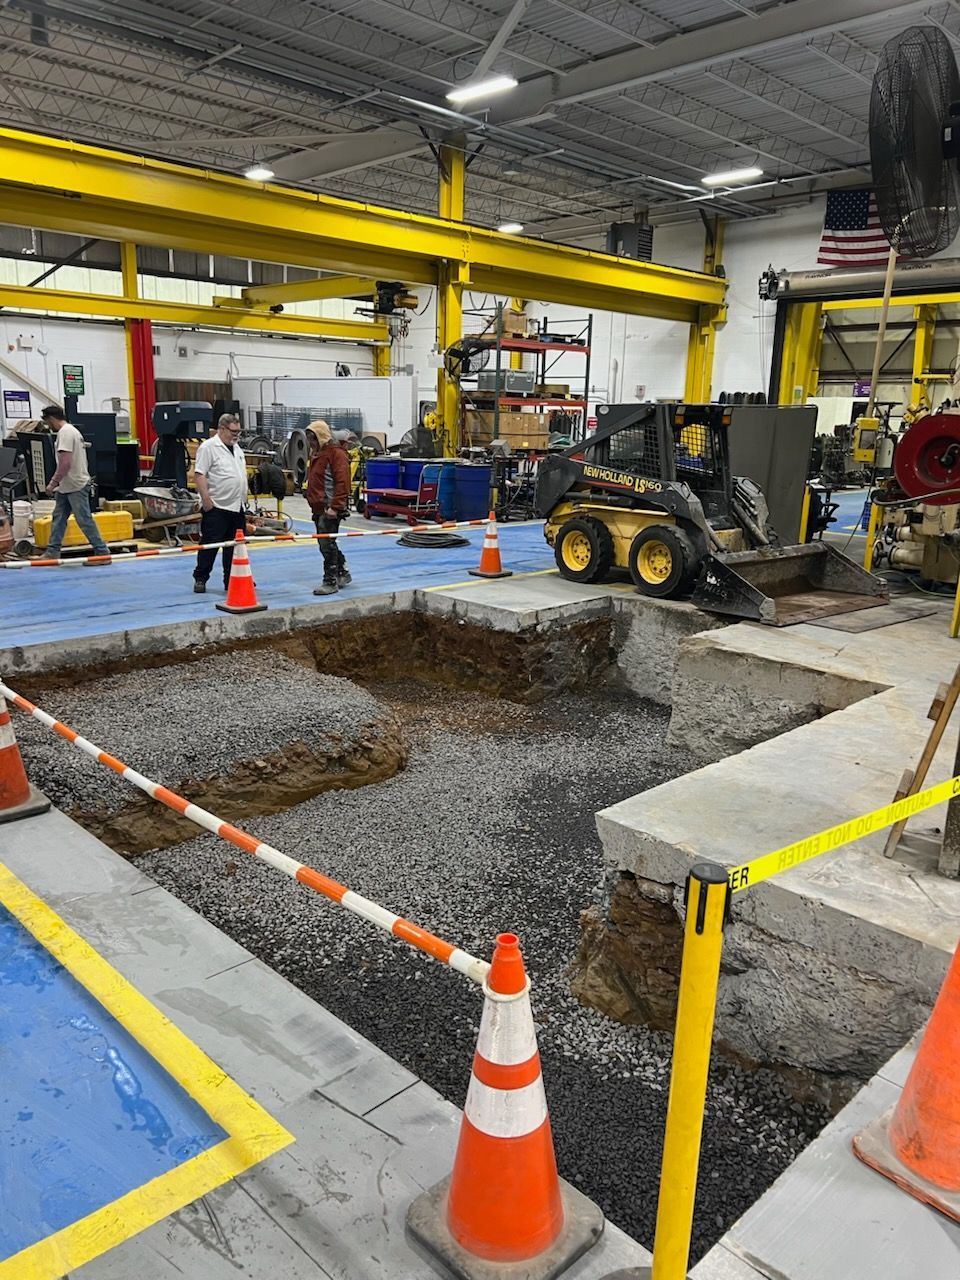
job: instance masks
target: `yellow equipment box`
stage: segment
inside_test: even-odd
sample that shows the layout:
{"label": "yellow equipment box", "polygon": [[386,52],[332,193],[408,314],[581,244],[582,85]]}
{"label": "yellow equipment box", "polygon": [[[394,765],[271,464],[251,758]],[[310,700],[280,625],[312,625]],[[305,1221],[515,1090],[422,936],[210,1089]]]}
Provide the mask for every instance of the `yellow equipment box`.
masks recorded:
{"label": "yellow equipment box", "polygon": [[[131,541],[133,537],[133,517],[129,511],[102,511],[94,514],[94,520],[105,542],[116,542]],[[35,518],[33,539],[37,547],[44,550],[49,544],[53,518],[49,516]],[[72,514],[69,518],[63,544],[66,547],[88,545]]]}
{"label": "yellow equipment box", "polygon": [[123,511],[129,511],[135,521],[145,519],[144,504],[136,498],[129,500],[104,500],[101,504],[103,510],[108,512]]}

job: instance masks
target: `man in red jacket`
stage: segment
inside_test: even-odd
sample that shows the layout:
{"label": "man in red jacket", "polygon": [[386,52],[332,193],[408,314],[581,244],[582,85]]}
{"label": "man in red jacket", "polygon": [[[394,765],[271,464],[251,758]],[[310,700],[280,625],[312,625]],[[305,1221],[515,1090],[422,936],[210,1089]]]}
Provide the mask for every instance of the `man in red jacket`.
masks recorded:
{"label": "man in red jacket", "polygon": [[[307,478],[306,495],[318,533],[337,534],[341,521],[347,516],[350,487],[350,464],[347,452],[343,446],[333,440],[330,427],[325,421],[319,420],[308,425],[306,429],[311,458]],[[319,547],[324,563],[324,581],[312,594],[321,596],[333,594],[352,581],[345,559],[333,537],[319,539]]]}

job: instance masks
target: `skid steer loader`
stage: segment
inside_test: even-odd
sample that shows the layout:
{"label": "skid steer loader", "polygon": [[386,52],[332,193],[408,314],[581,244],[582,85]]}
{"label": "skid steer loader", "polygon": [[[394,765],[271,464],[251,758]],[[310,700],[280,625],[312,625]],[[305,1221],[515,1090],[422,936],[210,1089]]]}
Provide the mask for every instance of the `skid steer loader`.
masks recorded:
{"label": "skid steer loader", "polygon": [[889,598],[886,583],[853,563],[828,543],[782,546],[771,524],[764,495],[754,481],[730,475],[728,436],[731,412],[723,405],[636,404],[599,407],[597,430],[587,440],[540,462],[535,502],[562,576],[587,583],[605,579],[612,567],[627,569],[641,594],[665,599],[690,595],[694,606],[778,626],[882,604]]}

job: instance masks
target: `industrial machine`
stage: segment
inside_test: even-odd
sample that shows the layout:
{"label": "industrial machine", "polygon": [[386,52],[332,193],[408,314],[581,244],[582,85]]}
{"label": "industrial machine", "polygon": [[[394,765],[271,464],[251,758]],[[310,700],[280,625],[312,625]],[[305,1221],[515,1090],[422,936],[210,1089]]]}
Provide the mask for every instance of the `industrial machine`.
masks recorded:
{"label": "industrial machine", "polygon": [[880,512],[871,552],[873,569],[888,567],[914,573],[927,585],[956,584],[960,575],[960,410],[951,409],[919,417],[895,442],[891,474],[871,495]]}
{"label": "industrial machine", "polygon": [[693,603],[708,610],[778,625],[869,607],[887,601],[887,585],[824,543],[782,546],[770,520],[765,497],[756,482],[730,473],[728,431],[733,411],[724,405],[642,404],[598,407],[599,427],[589,440],[540,461],[535,502],[562,575],[576,582],[603,580],[614,566],[627,569],[641,594],[665,599],[692,594]]}
{"label": "industrial machine", "polygon": [[186,489],[189,457],[186,445],[188,441],[202,441],[207,437],[213,418],[213,406],[207,402],[178,401],[156,403],[153,412],[153,426],[157,436],[151,480],[175,484],[182,489]]}

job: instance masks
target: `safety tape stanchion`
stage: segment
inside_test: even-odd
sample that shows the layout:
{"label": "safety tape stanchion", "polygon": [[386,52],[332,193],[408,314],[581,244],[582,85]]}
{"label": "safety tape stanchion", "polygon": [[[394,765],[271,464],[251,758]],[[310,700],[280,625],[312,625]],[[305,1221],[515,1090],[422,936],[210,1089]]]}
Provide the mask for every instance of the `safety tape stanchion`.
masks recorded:
{"label": "safety tape stanchion", "polygon": [[728,870],[729,886],[734,893],[745,890],[780,873],[909,818],[916,814],[960,795],[960,774],[912,795],[814,834]]}
{"label": "safety tape stanchion", "polygon": [[[254,535],[247,539],[248,549],[278,544],[308,544],[329,539],[343,539],[392,536],[399,537],[409,533],[439,533],[453,529],[486,527],[487,519],[473,520],[423,524],[368,530],[345,529],[335,533],[294,534],[286,533],[269,536]],[[234,547],[234,538],[223,542],[142,549],[132,552],[64,559],[44,558],[0,560],[0,569],[20,569],[101,565],[173,555],[196,554],[202,550],[216,550]]]}
{"label": "safety tape stanchion", "polygon": [[33,704],[0,681],[0,694],[20,710],[30,715],[52,731],[162,804],[237,848],[256,857],[378,927],[461,973],[479,985],[483,985],[491,964],[460,949],[319,872],[305,865],[139,773]]}

